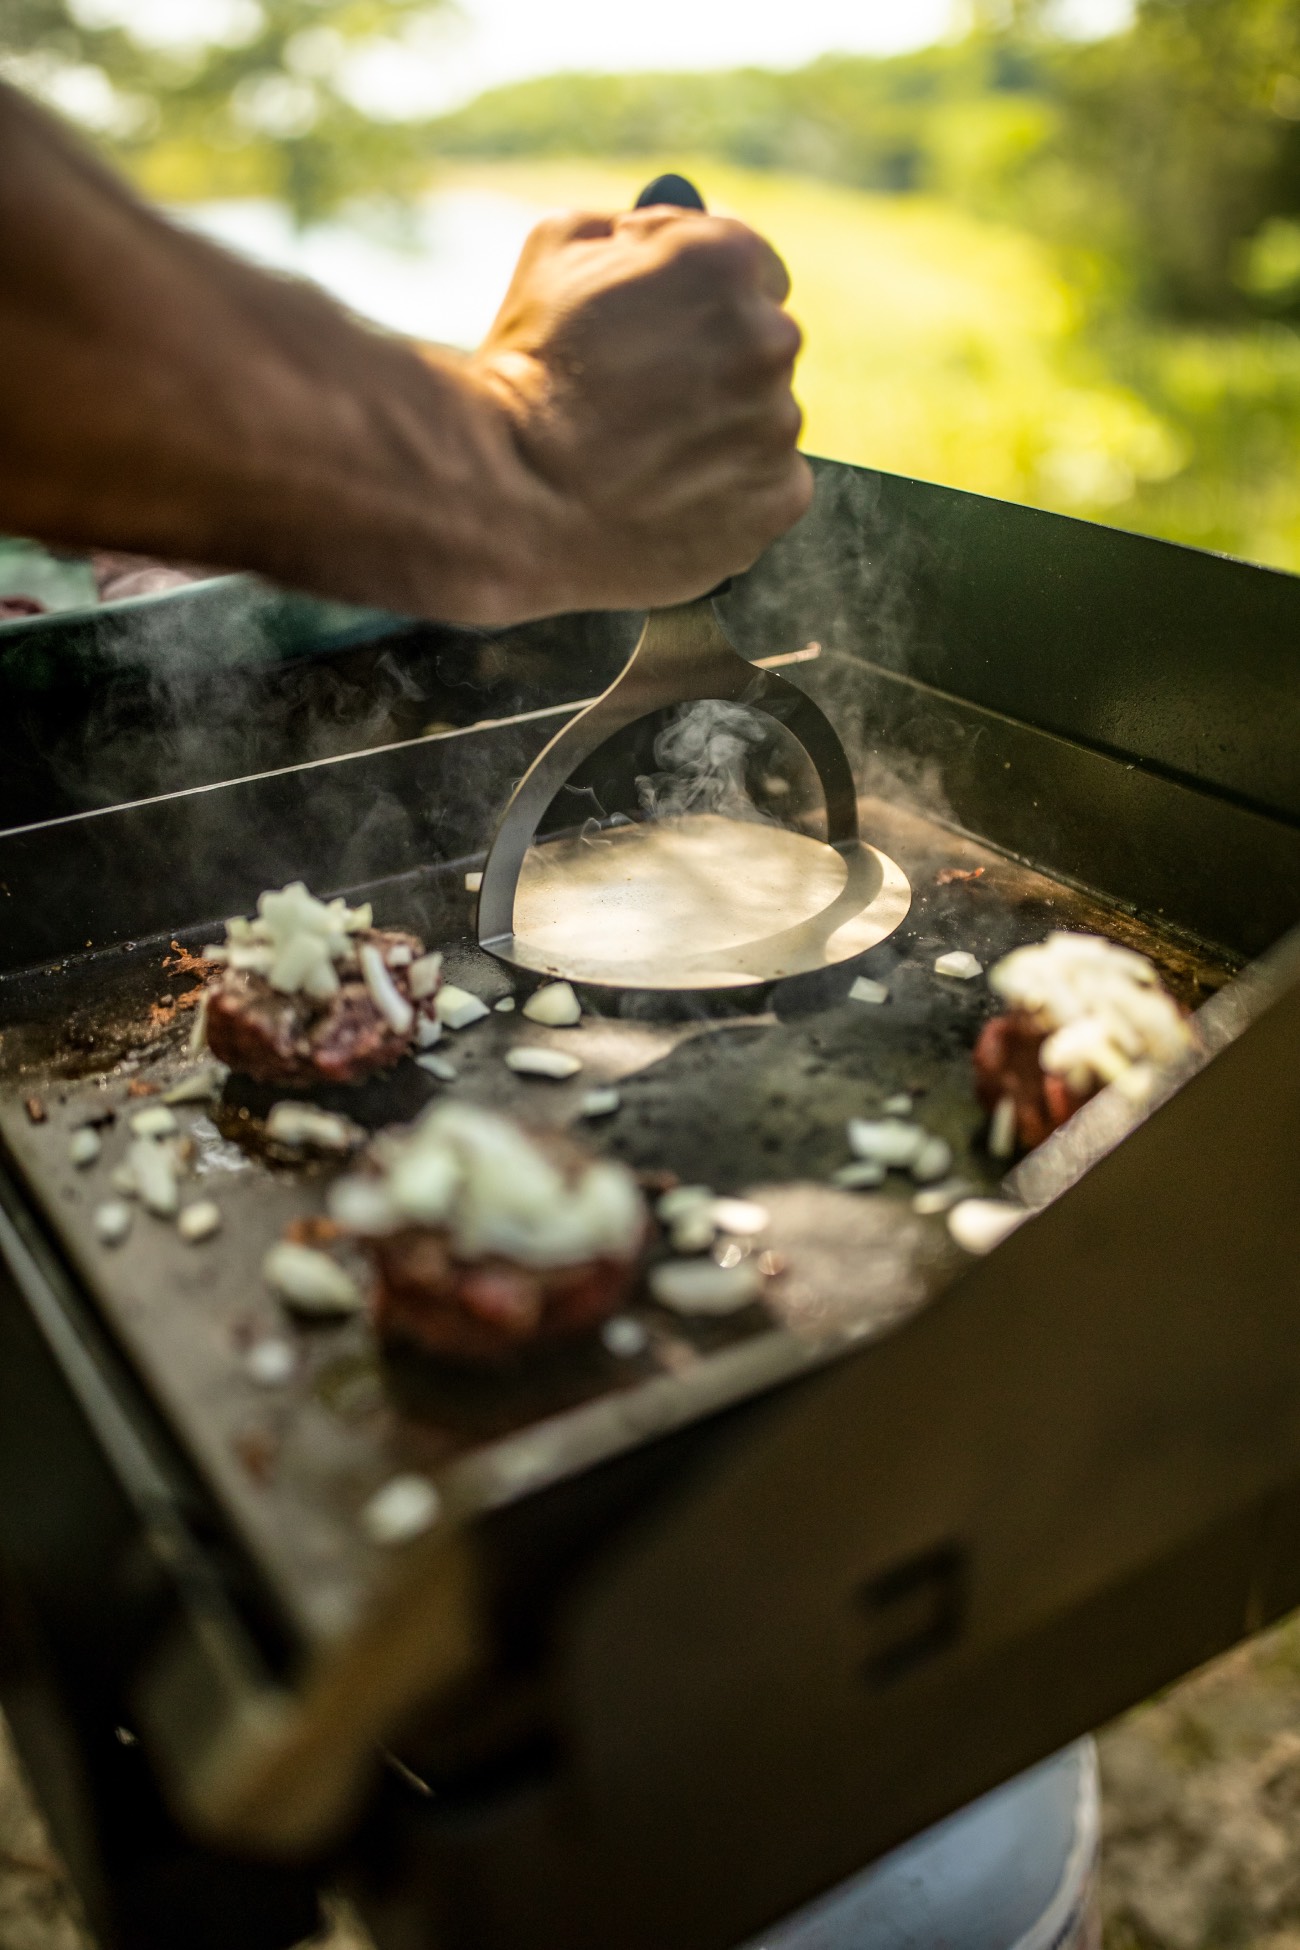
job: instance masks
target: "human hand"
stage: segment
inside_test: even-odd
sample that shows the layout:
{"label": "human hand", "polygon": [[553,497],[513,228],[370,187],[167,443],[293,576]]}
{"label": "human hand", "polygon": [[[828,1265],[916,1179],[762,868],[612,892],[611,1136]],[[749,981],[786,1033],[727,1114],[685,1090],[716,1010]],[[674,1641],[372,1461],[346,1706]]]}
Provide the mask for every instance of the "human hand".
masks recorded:
{"label": "human hand", "polygon": [[743,569],[807,510],[813,489],[810,469],[795,448],[802,419],[790,386],[801,333],[783,305],[790,286],[784,266],[769,245],[742,223],[660,205],[615,216],[569,215],[546,220],[529,237],[502,308],[468,371],[506,416],[533,490],[519,536],[532,565],[531,609],[658,606],[698,596],[728,574]]}

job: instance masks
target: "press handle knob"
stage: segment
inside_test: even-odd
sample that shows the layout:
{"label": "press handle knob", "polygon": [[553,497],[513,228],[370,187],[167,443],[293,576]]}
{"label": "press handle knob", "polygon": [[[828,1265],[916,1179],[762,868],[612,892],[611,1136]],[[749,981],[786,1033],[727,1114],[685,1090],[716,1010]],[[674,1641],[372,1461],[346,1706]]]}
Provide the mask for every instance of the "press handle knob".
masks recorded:
{"label": "press handle knob", "polygon": [[706,207],[698,190],[690,180],[679,174],[670,172],[659,176],[646,186],[636,200],[636,208],[666,205],[703,211]]}

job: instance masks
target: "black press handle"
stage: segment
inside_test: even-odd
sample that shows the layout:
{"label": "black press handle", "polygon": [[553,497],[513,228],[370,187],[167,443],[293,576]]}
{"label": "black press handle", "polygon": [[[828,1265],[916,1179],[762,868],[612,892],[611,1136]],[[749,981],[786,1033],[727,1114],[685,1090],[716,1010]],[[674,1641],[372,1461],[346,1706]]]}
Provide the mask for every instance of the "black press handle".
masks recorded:
{"label": "black press handle", "polygon": [[[652,180],[641,192],[634,207],[641,208],[663,205],[705,211],[706,207],[699,191],[691,181],[680,174],[668,172]],[[707,600],[726,593],[731,585],[731,578],[726,578],[708,593]]]}
{"label": "black press handle", "polygon": [[690,180],[679,174],[669,172],[659,176],[646,186],[636,200],[636,208],[666,205],[703,211],[706,207],[698,190]]}

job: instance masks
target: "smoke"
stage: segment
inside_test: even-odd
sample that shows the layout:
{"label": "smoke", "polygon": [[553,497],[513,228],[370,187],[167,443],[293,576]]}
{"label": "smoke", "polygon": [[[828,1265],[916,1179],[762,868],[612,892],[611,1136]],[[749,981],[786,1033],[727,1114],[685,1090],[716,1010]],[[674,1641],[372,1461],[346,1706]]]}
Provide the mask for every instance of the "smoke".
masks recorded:
{"label": "smoke", "polygon": [[680,707],[667,725],[657,735],[653,749],[658,773],[638,776],[636,783],[641,808],[648,818],[663,818],[712,812],[734,819],[762,819],[746,782],[750,762],[769,742],[768,725],[758,713],[744,706],[717,700],[703,700]]}

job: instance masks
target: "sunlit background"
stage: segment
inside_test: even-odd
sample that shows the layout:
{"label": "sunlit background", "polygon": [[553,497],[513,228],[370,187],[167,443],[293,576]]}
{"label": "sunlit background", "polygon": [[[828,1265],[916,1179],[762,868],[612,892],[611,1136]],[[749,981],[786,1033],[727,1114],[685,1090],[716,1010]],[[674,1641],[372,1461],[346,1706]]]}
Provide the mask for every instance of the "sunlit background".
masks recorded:
{"label": "sunlit background", "polygon": [[574,0],[0,0],[0,69],[69,115],[174,214],[247,253],[316,278],[356,310],[401,331],[471,347],[487,327],[524,234],[540,212],[561,204],[626,207],[647,176],[668,165],[694,173],[711,204],[763,228],[787,258],[807,345],[798,377],[809,449],[1300,568],[1300,7],[1270,0],[808,0],[780,7],[715,0],[661,0],[645,10]]}

